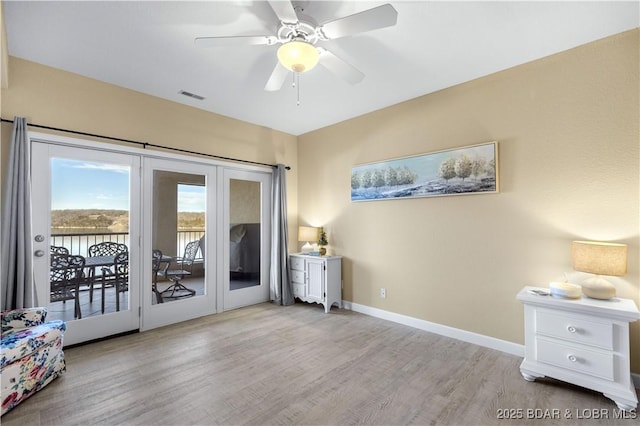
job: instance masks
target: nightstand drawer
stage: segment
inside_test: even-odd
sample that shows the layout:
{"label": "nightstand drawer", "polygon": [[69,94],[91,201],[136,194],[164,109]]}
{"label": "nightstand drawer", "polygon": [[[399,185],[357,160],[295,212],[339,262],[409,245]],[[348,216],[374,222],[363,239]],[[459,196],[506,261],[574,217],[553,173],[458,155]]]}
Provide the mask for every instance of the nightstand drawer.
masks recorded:
{"label": "nightstand drawer", "polygon": [[614,357],[613,353],[600,352],[592,351],[567,345],[541,338],[536,338],[536,342],[537,354],[536,359],[541,362],[553,365],[562,368],[609,380],[614,382]]}
{"label": "nightstand drawer", "polygon": [[294,297],[297,297],[302,298],[306,297],[305,290],[305,285],[303,284],[295,284],[294,282],[293,287],[293,293]]}
{"label": "nightstand drawer", "polygon": [[574,314],[573,315],[551,312],[540,308],[536,313],[536,334],[560,338],[569,341],[588,345],[610,350],[614,349],[613,329],[613,325],[611,321],[605,322],[597,322],[584,319]]}
{"label": "nightstand drawer", "polygon": [[305,282],[304,271],[292,270],[291,273],[292,274],[291,278],[293,283],[299,283],[304,284]]}
{"label": "nightstand drawer", "polygon": [[304,271],[304,259],[297,257],[292,256],[291,258],[290,256],[290,266],[292,270]]}

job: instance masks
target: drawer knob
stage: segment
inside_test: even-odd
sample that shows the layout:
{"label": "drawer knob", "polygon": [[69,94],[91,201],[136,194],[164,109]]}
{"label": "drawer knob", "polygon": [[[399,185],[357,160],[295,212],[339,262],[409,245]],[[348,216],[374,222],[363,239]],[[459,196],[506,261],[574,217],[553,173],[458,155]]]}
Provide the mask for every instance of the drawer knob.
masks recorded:
{"label": "drawer knob", "polygon": [[577,361],[577,357],[574,355],[571,354],[567,356],[567,359],[571,362],[575,362]]}
{"label": "drawer knob", "polygon": [[576,333],[577,330],[575,326],[569,325],[568,327],[567,325],[567,330],[571,333]]}

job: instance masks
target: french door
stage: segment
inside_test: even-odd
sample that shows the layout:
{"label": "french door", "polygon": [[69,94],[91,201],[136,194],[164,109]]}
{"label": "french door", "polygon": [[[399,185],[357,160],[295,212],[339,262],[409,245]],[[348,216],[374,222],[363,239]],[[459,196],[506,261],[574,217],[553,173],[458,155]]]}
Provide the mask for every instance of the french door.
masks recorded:
{"label": "french door", "polygon": [[[194,162],[153,158],[144,158],[144,176],[143,204],[144,208],[143,244],[144,248],[142,291],[142,330],[148,329],[194,318],[216,312],[216,252],[215,248],[216,234],[216,167]],[[154,251],[158,261],[154,263]]]}
{"label": "french door", "polygon": [[[32,141],[31,175],[32,187],[34,270],[38,304],[48,308],[48,318],[66,320],[65,344],[72,344],[137,329],[139,325],[139,271],[140,247],[139,243],[140,231],[140,156]],[[82,266],[75,275],[66,269],[66,259],[76,259]],[[116,256],[121,263],[115,267]],[[116,251],[126,253],[118,257]]]}
{"label": "french door", "polygon": [[271,205],[270,201],[271,181],[271,174],[242,170],[224,169],[222,173],[223,210],[221,218],[222,240],[222,275],[221,280],[222,284],[223,308],[227,310],[263,302],[269,301],[269,273],[271,230]]}
{"label": "french door", "polygon": [[[244,169],[171,155],[35,133],[30,135],[32,150],[31,166],[35,281],[39,305],[48,307],[49,318],[67,321],[66,344],[74,344],[137,329],[145,330],[268,300],[271,227],[271,171],[252,168]],[[78,281],[60,279],[59,266],[78,261],[82,261]],[[106,250],[97,252],[96,245]]]}

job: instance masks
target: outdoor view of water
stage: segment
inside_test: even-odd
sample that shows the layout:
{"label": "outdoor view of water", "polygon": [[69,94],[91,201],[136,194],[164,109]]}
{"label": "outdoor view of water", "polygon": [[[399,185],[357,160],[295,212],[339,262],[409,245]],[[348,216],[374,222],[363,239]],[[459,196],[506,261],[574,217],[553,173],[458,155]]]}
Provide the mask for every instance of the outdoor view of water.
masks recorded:
{"label": "outdoor view of water", "polygon": [[107,241],[112,242],[123,243],[129,247],[129,236],[128,232],[121,232],[115,233],[106,228],[66,228],[62,229],[56,228],[51,229],[51,245],[66,247],[70,254],[79,255],[86,257],[88,256],[88,247],[95,244]]}
{"label": "outdoor view of water", "polygon": [[[123,243],[129,247],[130,245],[128,232],[112,232],[106,228],[51,228],[51,245],[66,247],[70,254],[80,255],[86,257],[88,256],[88,248],[93,245],[103,242],[110,242]],[[176,253],[183,253],[187,243],[198,239],[204,235],[204,230],[181,230],[177,231],[177,249]]]}

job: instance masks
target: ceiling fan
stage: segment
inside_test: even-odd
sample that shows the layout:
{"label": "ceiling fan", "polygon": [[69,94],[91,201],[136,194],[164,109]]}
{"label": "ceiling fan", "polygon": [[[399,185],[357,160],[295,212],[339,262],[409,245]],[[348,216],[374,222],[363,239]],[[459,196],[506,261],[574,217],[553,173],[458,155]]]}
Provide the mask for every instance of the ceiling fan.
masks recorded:
{"label": "ceiling fan", "polygon": [[279,91],[290,70],[297,74],[309,71],[319,63],[330,71],[352,84],[359,83],[365,75],[353,66],[322,47],[316,47],[317,42],[335,39],[395,25],[397,21],[397,12],[389,3],[318,25],[313,19],[302,14],[302,9],[293,5],[291,1],[271,0],[268,2],[280,21],[276,35],[242,36],[197,37],[194,44],[204,47],[228,47],[248,45],[270,45],[281,44],[277,52],[278,62],[265,86],[265,91]]}

